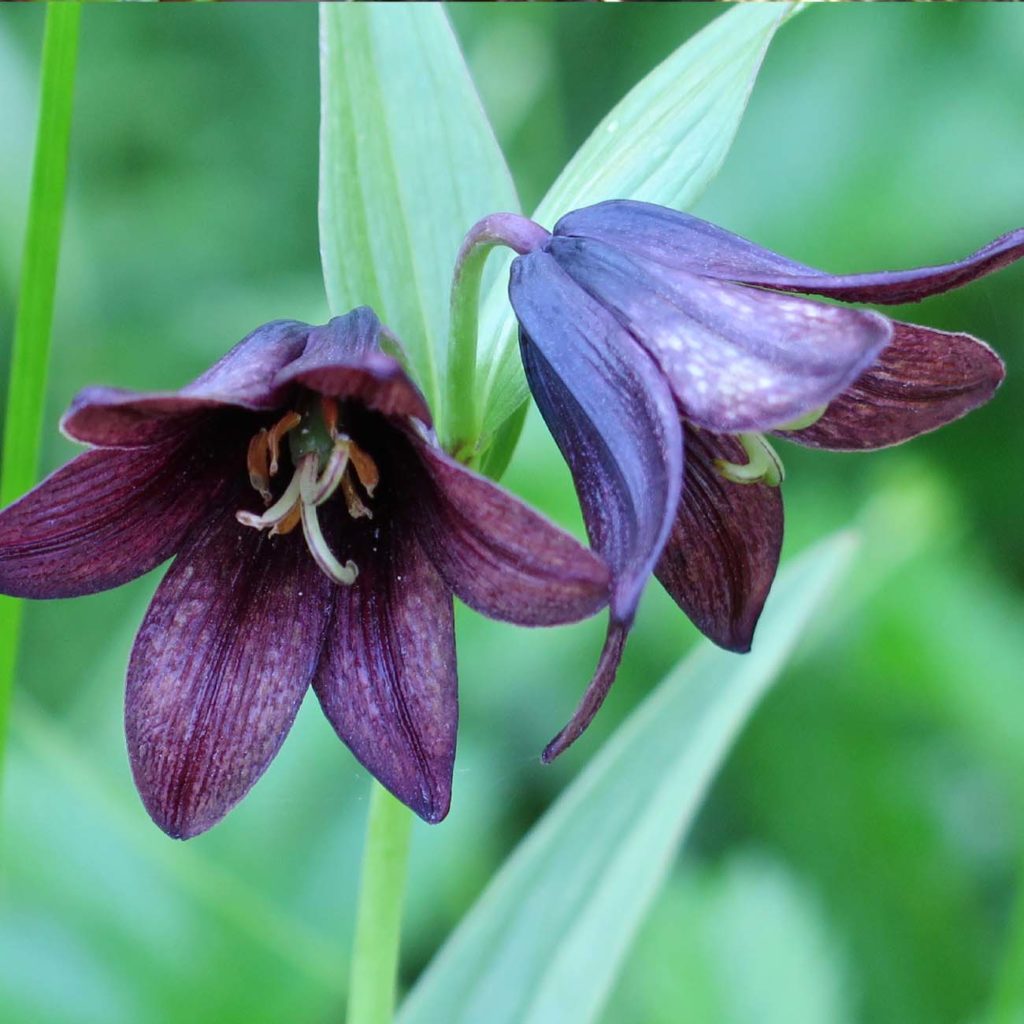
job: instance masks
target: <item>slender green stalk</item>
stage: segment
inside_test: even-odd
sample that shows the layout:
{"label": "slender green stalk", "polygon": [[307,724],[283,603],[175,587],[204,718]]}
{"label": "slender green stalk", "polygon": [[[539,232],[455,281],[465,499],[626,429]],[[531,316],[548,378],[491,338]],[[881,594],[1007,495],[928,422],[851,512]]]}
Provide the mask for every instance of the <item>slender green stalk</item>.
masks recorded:
{"label": "slender green stalk", "polygon": [[478,414],[476,404],[476,366],[479,304],[482,275],[487,256],[496,243],[491,240],[465,247],[455,272],[451,300],[451,341],[449,353],[445,410],[447,427],[446,446],[459,457],[472,453],[478,430]]}
{"label": "slender green stalk", "polygon": [[445,447],[463,461],[470,462],[476,457],[480,428],[479,412],[476,399],[476,370],[478,335],[478,317],[482,276],[487,257],[496,245],[506,246],[521,254],[534,250],[549,237],[548,231],[519,214],[500,213],[490,215],[473,226],[467,234],[459,252],[453,279],[450,312],[450,331],[445,402]]}
{"label": "slender green stalk", "polygon": [[373,782],[358,902],[354,951],[350,967],[350,985],[347,1024],[391,1024],[394,1016],[395,996],[400,945],[401,919],[412,818],[411,812],[377,783]]}
{"label": "slender green stalk", "polygon": [[[12,350],[10,378],[0,464],[0,507],[9,503],[34,484],[38,464],[58,260],[63,217],[74,78],[81,10],[77,3],[60,3],[47,6],[43,48],[39,116],[19,294]],[[16,599],[0,597],[0,766],[4,757],[22,606]]]}

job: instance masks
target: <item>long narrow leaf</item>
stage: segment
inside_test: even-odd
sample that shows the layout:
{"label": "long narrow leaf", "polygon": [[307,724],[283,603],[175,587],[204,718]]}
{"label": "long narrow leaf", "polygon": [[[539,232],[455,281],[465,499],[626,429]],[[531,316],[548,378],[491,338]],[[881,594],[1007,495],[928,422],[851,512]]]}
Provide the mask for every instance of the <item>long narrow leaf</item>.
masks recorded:
{"label": "long narrow leaf", "polygon": [[671,866],[672,860],[717,769],[759,700],[780,671],[812,617],[850,562],[854,544],[846,534],[819,545],[782,573],[764,615],[752,654],[737,656],[705,644],[679,666],[635,712],[521,844],[411,992],[400,1016],[400,1024],[585,1024],[597,1018],[636,933]]}
{"label": "long narrow leaf", "polygon": [[[681,209],[693,205],[717,173],[733,141],[757,74],[774,33],[798,5],[784,3],[738,5],[691,38],[633,88],[602,121],[570,161],[538,207],[533,219],[548,227],[564,213],[608,198],[633,198]],[[503,274],[487,299],[482,319],[480,373],[484,436],[489,436],[528,398],[505,291],[507,276]]]}
{"label": "long narrow leaf", "polygon": [[321,8],[321,73],[320,240],[326,290],[331,311],[338,315],[359,304],[370,304],[402,341],[415,374],[433,408],[437,409],[444,364],[451,274],[463,234],[477,219],[496,210],[519,208],[512,179],[441,5],[322,4]]}

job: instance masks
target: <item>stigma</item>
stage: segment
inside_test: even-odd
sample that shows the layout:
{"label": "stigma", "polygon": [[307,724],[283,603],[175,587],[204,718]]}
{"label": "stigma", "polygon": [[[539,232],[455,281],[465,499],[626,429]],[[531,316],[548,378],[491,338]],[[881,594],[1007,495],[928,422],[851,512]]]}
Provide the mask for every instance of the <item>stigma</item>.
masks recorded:
{"label": "stigma", "polygon": [[[340,430],[340,410],[335,399],[310,395],[310,400],[297,411],[288,411],[269,429],[263,428],[249,441],[247,464],[250,483],[261,496],[267,508],[261,515],[242,510],[236,512],[236,519],[243,525],[268,532],[270,536],[288,534],[301,524],[306,545],[319,568],[337,584],[352,585],[359,574],[356,564],[350,559],[343,565],[331,550],[323,534],[317,509],[340,492],[351,518],[373,518],[373,513],[367,502],[371,500],[379,483],[379,470],[371,456]],[[280,497],[274,500],[271,484],[280,468],[286,437],[294,473]]]}

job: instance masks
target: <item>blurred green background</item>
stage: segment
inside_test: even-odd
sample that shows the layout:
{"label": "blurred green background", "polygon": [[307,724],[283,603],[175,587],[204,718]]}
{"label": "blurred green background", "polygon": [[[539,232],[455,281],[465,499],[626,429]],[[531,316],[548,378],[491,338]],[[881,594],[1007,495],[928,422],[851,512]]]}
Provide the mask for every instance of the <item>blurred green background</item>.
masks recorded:
{"label": "blurred green background", "polygon": [[[1024,1020],[1024,906],[1013,909],[1024,863],[1024,466],[1024,379],[1024,265],[900,314],[942,328],[972,331],[1005,355],[1010,378],[993,405],[938,435],[867,457],[787,451],[788,555],[840,526],[859,525],[865,540],[855,577],[752,722],[724,771],[616,989],[606,1024],[891,1022],[901,1024]],[[27,609],[15,733],[4,798],[5,868],[0,919],[0,1018],[7,1024],[339,1022],[368,789],[366,777],[309,702],[277,761],[246,801],[210,834],[176,845],[152,827],[131,785],[121,728],[122,683],[129,643],[159,574],[112,593]],[[317,252],[317,55],[314,5],[89,9],[83,20],[65,245],[61,262],[45,461],[50,469],[73,453],[55,430],[60,410],[85,383],[164,388],[186,381],[259,322],[278,317],[326,319]],[[956,258],[1024,221],[1024,12],[1016,5],[818,6],[787,25],[775,40],[729,160],[696,212],[797,259],[837,271],[910,266]],[[462,721],[452,814],[441,827],[415,826],[403,983],[410,983],[513,845],[610,732],[695,639],[694,630],[652,585],[615,690],[590,734],[554,768],[541,768],[536,755],[573,706],[598,650],[602,623],[534,633],[460,614]],[[598,119],[636,80],[716,12],[711,5],[466,5],[450,11],[529,210]],[[19,4],[0,11],[0,366],[6,366],[30,168],[42,7]],[[506,482],[567,525],[580,529],[566,472],[533,415]]]}

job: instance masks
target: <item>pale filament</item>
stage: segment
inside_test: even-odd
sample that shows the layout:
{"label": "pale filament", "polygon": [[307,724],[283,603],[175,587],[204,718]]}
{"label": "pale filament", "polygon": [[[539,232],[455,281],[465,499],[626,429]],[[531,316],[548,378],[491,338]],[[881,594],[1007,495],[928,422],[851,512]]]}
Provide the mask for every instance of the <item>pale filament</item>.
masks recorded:
{"label": "pale filament", "polygon": [[779,486],[784,478],[784,469],[781,459],[764,437],[756,433],[741,433],[735,437],[742,446],[748,458],[745,464],[735,463],[720,459],[715,459],[715,466],[720,475],[732,482],[742,484],[764,483],[769,486]]}
{"label": "pale filament", "polygon": [[260,530],[268,530],[270,536],[288,534],[301,522],[307,547],[319,568],[332,580],[350,586],[358,576],[358,568],[352,560],[343,565],[332,552],[322,532],[317,509],[340,489],[350,516],[372,518],[372,511],[363,501],[354,484],[357,478],[367,496],[372,497],[380,479],[378,467],[372,457],[338,429],[339,411],[335,400],[321,399],[320,414],[332,446],[327,455],[321,447],[298,455],[293,438],[292,459],[296,462],[293,476],[280,498],[273,502],[269,480],[278,472],[281,439],[304,422],[300,413],[288,412],[270,429],[261,429],[250,441],[247,460],[250,481],[269,507],[262,515],[242,510],[236,512],[236,518],[243,525]]}

